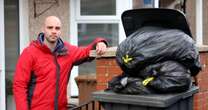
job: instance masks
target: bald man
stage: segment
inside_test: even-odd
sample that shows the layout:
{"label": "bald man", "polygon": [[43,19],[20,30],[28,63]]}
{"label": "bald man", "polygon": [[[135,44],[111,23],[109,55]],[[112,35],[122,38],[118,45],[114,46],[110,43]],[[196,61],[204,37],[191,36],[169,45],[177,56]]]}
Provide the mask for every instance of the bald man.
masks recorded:
{"label": "bald man", "polygon": [[89,57],[90,50],[96,47],[96,52],[101,55],[105,53],[107,45],[106,39],[100,38],[96,38],[92,43],[85,47],[78,47],[62,41],[61,37],[61,22],[59,18],[55,16],[50,16],[45,19],[44,24],[42,28],[42,32],[38,35],[37,40],[31,42],[29,46],[24,49],[19,58],[16,67],[13,84],[13,91],[15,99],[16,105],[16,110],[67,110],[67,85],[70,75],[72,67],[76,65],[80,64],[86,61],[90,61],[93,59]]}

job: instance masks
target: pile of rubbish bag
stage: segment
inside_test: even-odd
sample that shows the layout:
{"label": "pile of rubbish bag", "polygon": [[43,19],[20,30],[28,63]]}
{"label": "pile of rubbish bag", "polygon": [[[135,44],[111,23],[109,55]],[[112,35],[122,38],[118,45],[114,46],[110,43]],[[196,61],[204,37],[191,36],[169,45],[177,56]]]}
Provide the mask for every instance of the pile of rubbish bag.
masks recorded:
{"label": "pile of rubbish bag", "polygon": [[139,29],[127,37],[124,41],[120,43],[117,49],[116,56],[116,61],[123,71],[123,74],[112,79],[109,83],[108,89],[118,93],[131,94],[140,94],[163,93],[167,93],[182,92],[187,90],[191,87],[192,83],[192,77],[197,75],[201,69],[199,58],[199,54],[195,43],[191,37],[182,31],[178,29],[172,29],[164,28],[156,26],[146,26]]}

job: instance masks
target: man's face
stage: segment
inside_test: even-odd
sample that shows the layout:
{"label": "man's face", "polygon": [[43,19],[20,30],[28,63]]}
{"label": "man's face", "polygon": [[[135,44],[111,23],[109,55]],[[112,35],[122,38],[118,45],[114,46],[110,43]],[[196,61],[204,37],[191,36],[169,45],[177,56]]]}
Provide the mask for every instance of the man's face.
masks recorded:
{"label": "man's face", "polygon": [[59,19],[55,17],[50,17],[46,19],[43,31],[45,36],[45,41],[47,41],[49,43],[56,43],[56,42],[58,38],[61,34],[61,23]]}

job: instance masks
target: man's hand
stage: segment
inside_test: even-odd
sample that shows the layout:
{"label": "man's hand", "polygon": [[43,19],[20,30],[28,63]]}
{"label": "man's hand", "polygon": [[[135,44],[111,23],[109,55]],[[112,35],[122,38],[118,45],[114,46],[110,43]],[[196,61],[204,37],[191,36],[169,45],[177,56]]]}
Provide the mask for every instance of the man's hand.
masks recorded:
{"label": "man's hand", "polygon": [[98,55],[102,55],[106,52],[107,46],[104,42],[98,42],[96,45],[96,52]]}

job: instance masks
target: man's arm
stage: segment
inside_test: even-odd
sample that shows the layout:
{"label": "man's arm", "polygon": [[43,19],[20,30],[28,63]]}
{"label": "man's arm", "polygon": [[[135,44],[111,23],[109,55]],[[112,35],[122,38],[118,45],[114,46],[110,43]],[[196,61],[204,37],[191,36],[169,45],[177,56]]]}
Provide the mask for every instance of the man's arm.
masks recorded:
{"label": "man's arm", "polygon": [[93,60],[95,58],[90,58],[89,56],[90,50],[95,49],[96,49],[97,54],[100,55],[104,54],[106,50],[107,46],[107,41],[105,39],[101,38],[96,38],[93,42],[86,47],[80,47],[74,48],[74,52],[72,53],[74,57],[75,57],[73,63],[74,61],[74,65],[78,65],[84,62]]}
{"label": "man's arm", "polygon": [[13,85],[13,91],[16,104],[16,110],[29,110],[27,98],[27,94],[28,90],[27,92],[28,84],[30,79],[32,67],[32,58],[30,54],[27,49],[25,49],[20,56],[17,63],[15,72],[14,76]]}

